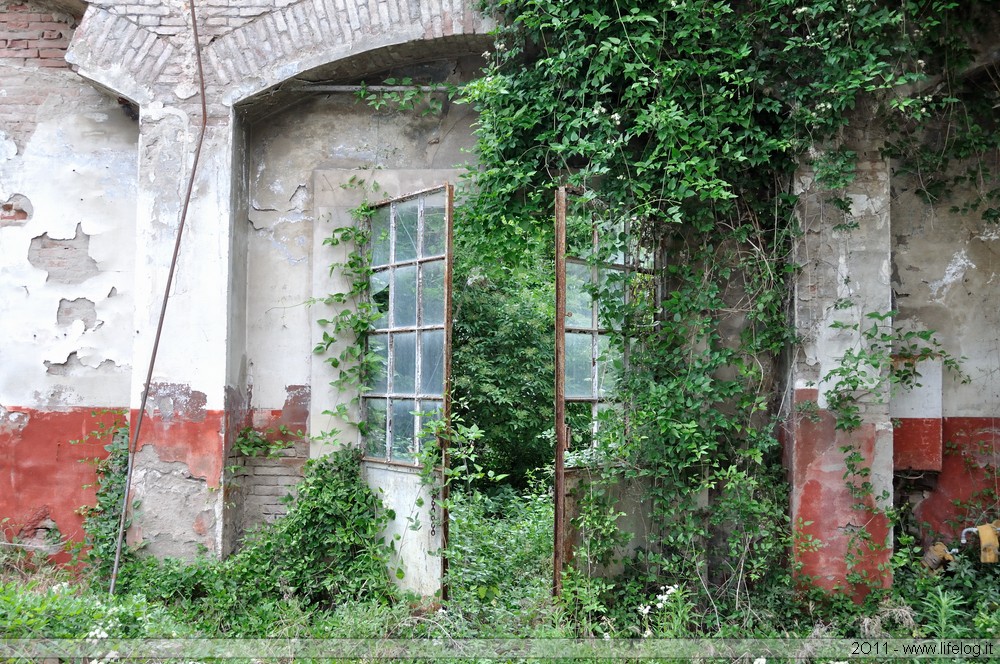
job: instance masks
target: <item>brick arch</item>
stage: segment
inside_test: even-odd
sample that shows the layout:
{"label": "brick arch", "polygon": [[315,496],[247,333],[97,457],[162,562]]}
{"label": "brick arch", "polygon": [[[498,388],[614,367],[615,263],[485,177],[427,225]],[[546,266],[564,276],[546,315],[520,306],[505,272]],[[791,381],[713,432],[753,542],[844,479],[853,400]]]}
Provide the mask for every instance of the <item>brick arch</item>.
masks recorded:
{"label": "brick arch", "polygon": [[477,52],[492,41],[489,33],[495,24],[474,9],[474,0],[304,0],[286,8],[268,13],[215,40],[206,50],[206,58],[218,81],[224,87],[223,100],[228,104],[238,103],[288,80],[328,67],[332,63],[356,58],[361,54],[378,52],[383,61],[370,63],[369,70],[385,69],[404,60],[417,61],[431,54]]}
{"label": "brick arch", "polygon": [[[205,73],[211,96],[227,105],[233,105],[300,75],[369,52],[378,52],[391,59],[393,55],[419,59],[420,52],[475,52],[491,43],[489,32],[495,24],[474,9],[476,0],[302,0],[262,13],[252,7],[246,8],[259,14],[235,28],[203,25]],[[181,61],[189,41],[181,38],[178,20],[186,22],[186,17],[163,15],[159,20],[170,25],[154,25],[157,14],[124,14],[112,3],[89,5],[73,37],[66,59],[80,75],[143,106],[161,97],[171,96],[188,63]],[[231,7],[243,11],[235,0],[230,0]]]}

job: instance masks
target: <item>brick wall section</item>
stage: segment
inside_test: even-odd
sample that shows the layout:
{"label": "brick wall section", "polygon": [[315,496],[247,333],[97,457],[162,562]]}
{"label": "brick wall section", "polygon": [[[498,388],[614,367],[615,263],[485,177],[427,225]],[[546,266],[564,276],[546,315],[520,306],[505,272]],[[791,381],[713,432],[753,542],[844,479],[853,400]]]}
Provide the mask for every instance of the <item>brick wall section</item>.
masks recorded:
{"label": "brick wall section", "polygon": [[[127,17],[140,25],[161,36],[186,38],[188,31],[188,8],[174,0],[129,0],[125,2],[116,2],[108,0],[93,0],[90,4]],[[283,9],[297,0],[203,0],[195,7],[201,23],[199,32],[208,37],[224,34],[251,21],[256,18],[276,9]]]}
{"label": "brick wall section", "polygon": [[263,524],[272,522],[287,513],[286,496],[295,494],[295,487],[303,478],[304,467],[309,457],[309,443],[303,440],[281,451],[275,457],[259,457],[231,456],[227,463],[232,478],[227,487],[226,499],[238,508],[230,515],[234,522],[234,540],[241,540],[246,533]]}
{"label": "brick wall section", "polygon": [[214,41],[206,50],[207,57],[219,80],[225,85],[253,76],[274,62],[293,60],[304,50],[324,44],[350,45],[363,43],[378,35],[392,35],[401,31],[413,32],[412,36],[427,39],[472,33],[481,20],[469,2],[461,0],[439,0],[435,2],[421,2],[417,0],[304,0],[266,14]]}
{"label": "brick wall section", "polygon": [[44,67],[67,68],[64,58],[76,22],[70,15],[45,11],[29,3],[0,1],[0,63],[32,67]]}
{"label": "brick wall section", "polygon": [[80,26],[79,34],[84,36],[74,43],[74,51],[88,51],[89,62],[105,68],[116,67],[128,72],[135,81],[155,81],[163,71],[175,50],[173,46],[154,32],[138,24],[133,18],[110,12],[88,12]]}
{"label": "brick wall section", "polygon": [[70,80],[69,67],[64,57],[77,22],[70,14],[54,12],[30,2],[12,2],[0,0],[0,144],[6,139],[13,140],[18,153],[22,153],[36,126],[36,118],[43,103],[57,96],[60,104],[72,104],[73,100],[92,91],[86,84],[78,80]]}

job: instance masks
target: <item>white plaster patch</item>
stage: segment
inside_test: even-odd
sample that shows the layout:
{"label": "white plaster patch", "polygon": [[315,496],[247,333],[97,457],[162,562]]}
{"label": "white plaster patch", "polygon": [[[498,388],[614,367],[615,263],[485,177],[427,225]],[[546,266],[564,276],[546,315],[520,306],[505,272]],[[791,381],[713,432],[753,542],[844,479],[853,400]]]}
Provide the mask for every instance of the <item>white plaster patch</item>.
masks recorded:
{"label": "white plaster patch", "polygon": [[967,256],[967,251],[963,249],[955,254],[948,265],[942,278],[928,284],[933,300],[937,302],[941,302],[955,283],[962,280],[967,270],[976,267]]}
{"label": "white plaster patch", "polygon": [[188,81],[183,81],[174,88],[174,94],[180,99],[185,100],[194,96],[198,91],[198,87]]}
{"label": "white plaster patch", "polygon": [[989,241],[1000,240],[1000,226],[991,226],[985,230],[976,238],[982,241]]}
{"label": "white plaster patch", "polygon": [[0,162],[7,161],[14,158],[17,154],[17,147],[14,141],[4,132],[0,130]]}

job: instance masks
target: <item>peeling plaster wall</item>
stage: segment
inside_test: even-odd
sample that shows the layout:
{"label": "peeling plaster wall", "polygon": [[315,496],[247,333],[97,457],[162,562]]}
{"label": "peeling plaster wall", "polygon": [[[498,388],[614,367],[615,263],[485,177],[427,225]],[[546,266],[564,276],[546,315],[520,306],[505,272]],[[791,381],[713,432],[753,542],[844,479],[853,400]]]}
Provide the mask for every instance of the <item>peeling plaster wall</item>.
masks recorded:
{"label": "peeling plaster wall", "polygon": [[[248,424],[309,424],[314,367],[310,357],[313,320],[302,305],[316,291],[316,264],[310,257],[317,234],[310,189],[316,168],[347,166],[437,168],[470,143],[467,111],[446,113],[444,122],[409,119],[295,105],[288,89],[309,81],[341,81],[430,61],[447,62],[448,76],[463,71],[454,59],[477,54],[492,42],[490,21],[478,14],[472,1],[383,3],[301,0],[294,2],[213,2],[199,9],[208,117],[203,148],[199,151],[199,89],[188,2],[141,0],[130,2],[55,0],[73,15],[30,11],[24,20],[51,23],[0,50],[0,96],[8,102],[0,107],[0,293],[7,305],[0,340],[0,443],[15,451],[66,458],[38,441],[91,427],[86,411],[93,406],[123,406],[137,420],[189,177],[199,159],[140,437],[133,493],[145,506],[134,515],[130,539],[152,554],[192,556],[203,547],[216,555],[230,549],[248,519],[274,517],[270,503],[251,515],[225,511],[229,488],[222,469],[237,431]],[[287,467],[266,469],[243,495],[269,496],[299,473],[305,456],[297,453]],[[247,143],[247,131],[270,127],[272,119],[297,144],[267,147],[257,163],[249,155],[267,142]],[[20,491],[17,482],[39,485],[32,463],[15,461],[0,486],[0,501]],[[38,533],[48,527],[52,510],[30,509],[24,522]],[[22,21],[7,21],[9,13],[0,14],[0,39],[9,42]],[[252,189],[258,164],[271,179],[266,194]],[[26,11],[35,5],[0,2],[5,11]],[[56,414],[70,418],[57,427],[49,419]],[[255,126],[241,120],[243,110],[257,119]],[[303,111],[310,117],[303,127],[294,120]],[[57,488],[77,480],[53,477]],[[344,143],[318,140],[329,134]],[[273,312],[296,308],[284,318]]]}
{"label": "peeling plaster wall", "polygon": [[[800,196],[797,211],[803,234],[796,244],[794,260],[801,266],[793,286],[793,322],[802,341],[791,359],[785,453],[791,487],[790,508],[797,542],[813,541],[817,547],[796,546],[793,553],[802,570],[819,587],[829,590],[844,588],[860,598],[869,590],[866,586],[847,583],[849,573],[865,574],[875,585],[892,582],[882,566],[891,554],[891,534],[888,521],[874,509],[892,506],[883,496],[892,496],[893,468],[893,444],[887,381],[874,379],[860,405],[861,426],[851,431],[837,430],[835,414],[827,410],[832,381],[826,379],[848,349],[862,350],[864,344],[856,332],[834,325],[870,327],[869,313],[887,314],[892,308],[890,285],[890,205],[888,164],[880,156],[877,137],[855,136],[852,148],[858,153],[857,178],[843,191],[830,191],[819,185],[807,164],[797,171],[795,187]],[[854,482],[871,481],[872,493],[857,499],[847,487],[845,447],[857,451],[872,474]],[[829,201],[834,196],[851,202],[847,214]],[[855,537],[861,530],[867,531],[876,551]]]}
{"label": "peeling plaster wall", "polygon": [[[358,178],[379,182],[379,170],[406,169],[451,169],[467,163],[473,142],[471,128],[474,118],[467,106],[450,106],[443,117],[422,117],[408,113],[376,112],[347,93],[315,96],[253,128],[251,143],[252,165],[250,191],[248,269],[248,346],[255,408],[278,408],[286,398],[286,385],[310,382],[313,340],[317,319],[327,317],[320,306],[305,306],[311,297],[322,297],[331,291],[313,293],[313,274],[317,271],[327,272],[328,264],[314,265],[314,226],[321,236],[335,226],[325,217],[317,220],[312,171],[319,169],[360,169]],[[373,194],[374,199],[389,194]]]}
{"label": "peeling plaster wall", "polygon": [[[933,400],[937,407],[902,412],[901,426],[896,431],[896,448],[909,451],[899,490],[911,500],[917,520],[927,524],[921,534],[927,543],[938,537],[953,542],[962,527],[978,525],[984,517],[995,518],[998,506],[987,497],[985,502],[975,498],[975,494],[996,488],[992,469],[1000,465],[1000,306],[1000,228],[983,220],[980,213],[961,214],[950,210],[975,201],[979,191],[956,187],[946,199],[931,207],[916,193],[919,185],[911,176],[899,175],[893,179],[893,289],[902,329],[932,330],[947,352],[960,360],[970,382],[963,384],[953,372],[926,373],[921,379],[924,403]],[[962,174],[980,164],[954,164],[954,174]],[[901,395],[897,400],[914,401],[911,395]],[[998,163],[982,165],[995,171]]]}
{"label": "peeling plaster wall", "polygon": [[[93,489],[82,488],[93,481],[93,467],[77,460],[104,454],[103,442],[69,445],[93,431],[104,418],[90,416],[93,409],[128,408],[132,354],[134,291],[134,239],[138,128],[116,101],[98,92],[64,68],[43,66],[0,58],[0,96],[18,100],[0,114],[0,229],[0,341],[0,422],[0,467],[0,518],[9,516],[15,527],[41,511],[64,536],[80,539],[81,520],[75,509],[93,500]],[[22,113],[18,122],[9,123],[6,116],[16,108]],[[52,35],[63,32],[51,26],[35,31]],[[72,31],[64,24],[66,41]]]}
{"label": "peeling plaster wall", "polygon": [[[115,102],[94,92],[65,105],[58,89],[66,85],[90,87],[67,77],[47,82],[56,88],[39,111],[39,121],[23,152],[0,161],[0,200],[19,195],[31,202],[31,217],[16,223],[0,223],[0,296],[6,308],[0,320],[0,361],[5,369],[0,376],[0,404],[34,407],[126,407],[131,363],[133,290],[132,275],[136,192],[135,185],[138,129]],[[52,370],[62,364],[66,371]]]}

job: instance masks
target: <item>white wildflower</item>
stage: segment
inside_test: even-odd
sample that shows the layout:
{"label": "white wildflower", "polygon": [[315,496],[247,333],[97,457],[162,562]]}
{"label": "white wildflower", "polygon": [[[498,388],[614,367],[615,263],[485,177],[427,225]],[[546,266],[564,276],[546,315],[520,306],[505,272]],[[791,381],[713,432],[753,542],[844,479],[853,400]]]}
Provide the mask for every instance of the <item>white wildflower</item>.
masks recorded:
{"label": "white wildflower", "polygon": [[643,634],[643,638],[648,638],[652,636],[652,632],[651,629],[647,628]]}
{"label": "white wildflower", "polygon": [[605,632],[603,635],[603,639],[606,640],[610,640],[611,638],[610,633]]}
{"label": "white wildflower", "polygon": [[766,664],[767,660],[763,657],[759,657],[754,660],[753,664]]}
{"label": "white wildflower", "polygon": [[638,612],[643,616],[647,616],[651,610],[651,606],[647,605],[640,605],[638,608]]}

